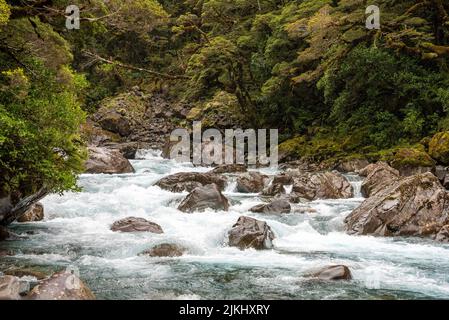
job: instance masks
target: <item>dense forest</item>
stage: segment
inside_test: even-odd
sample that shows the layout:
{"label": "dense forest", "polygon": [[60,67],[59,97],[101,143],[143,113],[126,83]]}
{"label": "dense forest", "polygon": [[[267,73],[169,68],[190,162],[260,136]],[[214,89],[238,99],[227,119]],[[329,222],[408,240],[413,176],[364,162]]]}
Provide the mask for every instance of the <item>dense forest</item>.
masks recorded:
{"label": "dense forest", "polygon": [[[278,128],[281,136],[281,150],[286,160],[304,157],[317,162],[347,157],[391,160],[406,147],[408,151],[403,161],[420,162],[434,161],[427,155],[430,139],[438,132],[449,130],[449,2],[442,0],[376,0],[381,12],[381,29],[366,29],[366,7],[374,3],[362,0],[102,0],[0,0],[0,182],[0,193],[31,194],[43,187],[54,192],[76,189],[76,175],[83,171],[83,162],[86,156],[85,145],[79,131],[84,120],[97,110],[102,101],[128,91],[137,86],[146,93],[162,95],[171,101],[186,102],[192,107],[183,126],[194,120],[202,120],[206,127],[245,126],[255,128]],[[80,7],[80,29],[66,29],[66,8],[69,4]],[[445,154],[436,160],[449,165]]]}

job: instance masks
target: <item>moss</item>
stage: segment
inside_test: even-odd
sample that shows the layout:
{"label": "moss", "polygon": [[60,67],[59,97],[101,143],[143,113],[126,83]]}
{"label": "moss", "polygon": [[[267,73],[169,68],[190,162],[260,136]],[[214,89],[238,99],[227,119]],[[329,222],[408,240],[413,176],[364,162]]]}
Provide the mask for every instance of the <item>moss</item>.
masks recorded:
{"label": "moss", "polygon": [[285,141],[279,145],[279,151],[281,155],[292,157],[301,157],[303,152],[304,152],[305,145],[307,140],[304,136],[298,136],[296,137]]}
{"label": "moss", "polygon": [[449,131],[444,131],[446,132],[440,132],[434,135],[430,141],[429,144],[429,153],[431,157],[435,159],[439,162],[445,165],[449,165]]}
{"label": "moss", "polygon": [[432,158],[424,151],[412,148],[402,148],[397,150],[391,162],[391,164],[394,168],[398,168],[406,166],[419,167],[430,167],[434,166],[434,162]]}

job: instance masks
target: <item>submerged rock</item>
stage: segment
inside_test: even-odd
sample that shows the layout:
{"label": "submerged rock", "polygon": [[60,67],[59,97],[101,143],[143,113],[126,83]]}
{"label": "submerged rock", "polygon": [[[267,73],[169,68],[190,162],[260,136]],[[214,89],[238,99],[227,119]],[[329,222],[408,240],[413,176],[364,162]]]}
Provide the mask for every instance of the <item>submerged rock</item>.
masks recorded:
{"label": "submerged rock", "polygon": [[236,188],[238,192],[245,193],[257,193],[262,192],[268,179],[268,177],[257,172],[246,172],[238,177],[237,180],[237,186]]}
{"label": "submerged rock", "polygon": [[199,187],[211,184],[215,184],[220,190],[224,190],[226,183],[226,179],[218,175],[210,173],[184,172],[165,177],[158,181],[155,185],[165,190],[173,192],[181,192],[186,191],[190,192],[196,188]]}
{"label": "submerged rock", "polygon": [[385,162],[380,162],[368,165],[367,167],[359,172],[360,175],[366,177],[363,182],[361,188],[362,195],[365,197],[369,197],[376,194],[376,193],[385,189],[389,185],[398,181],[400,177],[399,171],[391,167]]}
{"label": "submerged rock", "polygon": [[17,219],[18,222],[22,223],[27,222],[31,222],[40,221],[44,219],[44,208],[42,204],[40,203],[36,203]]}
{"label": "submerged rock", "polygon": [[5,275],[7,276],[0,276],[0,300],[19,300],[21,299],[20,292],[20,283],[18,278],[13,276]]}
{"label": "submerged rock", "polygon": [[279,200],[274,200],[271,202],[267,204],[263,204],[257,205],[251,208],[250,210],[251,212],[262,213],[271,213],[275,214],[290,213],[291,211],[291,206],[289,202],[285,200],[281,199],[277,199]]}
{"label": "submerged rock", "polygon": [[261,221],[250,217],[241,216],[233,227],[228,233],[229,241],[229,245],[232,246],[237,247],[242,250],[250,248],[258,249],[259,250],[264,249],[268,249],[272,248],[272,240],[274,240],[275,236],[273,232],[266,222]]}
{"label": "submerged rock", "polygon": [[352,274],[350,270],[347,266],[341,265],[336,265],[332,266],[328,266],[314,272],[309,276],[323,280],[329,281],[334,280],[351,280],[352,278]]}
{"label": "submerged rock", "polygon": [[179,245],[175,244],[168,243],[164,243],[155,246],[152,248],[141,253],[141,255],[147,255],[151,257],[178,257],[183,255],[187,250],[187,249]]}
{"label": "submerged rock", "polygon": [[309,200],[326,199],[345,199],[353,197],[354,193],[353,188],[349,181],[341,174],[335,171],[329,172],[320,172],[316,173],[302,172],[290,172],[291,175],[292,173],[293,185],[292,191],[297,197]]}
{"label": "submerged rock", "polygon": [[111,230],[115,232],[149,232],[153,233],[162,234],[163,232],[162,228],[158,224],[149,221],[143,218],[131,217],[127,217],[129,218],[122,219],[113,223]]}
{"label": "submerged rock", "polygon": [[434,237],[442,230],[444,226],[449,224],[449,194],[441,185],[437,177],[430,173],[426,173],[405,178],[397,181],[382,189],[378,190],[371,197],[367,199],[345,219],[348,232],[352,234],[387,236],[429,236]]}
{"label": "submerged rock", "polygon": [[134,169],[128,160],[117,150],[109,149],[102,147],[92,147],[92,146],[88,148],[89,154],[89,158],[85,163],[86,173],[97,174],[103,173],[106,174],[116,174],[133,173]]}
{"label": "submerged rock", "polygon": [[222,210],[227,211],[229,208],[229,202],[227,198],[223,195],[218,187],[214,183],[209,185],[203,186],[195,188],[181,203],[178,208],[181,211],[191,213],[197,211],[203,211],[209,208],[216,210]]}
{"label": "submerged rock", "polygon": [[27,298],[31,300],[95,300],[95,296],[87,286],[75,274],[65,271],[64,272],[60,272],[53,275],[49,278],[42,281],[30,292]]}

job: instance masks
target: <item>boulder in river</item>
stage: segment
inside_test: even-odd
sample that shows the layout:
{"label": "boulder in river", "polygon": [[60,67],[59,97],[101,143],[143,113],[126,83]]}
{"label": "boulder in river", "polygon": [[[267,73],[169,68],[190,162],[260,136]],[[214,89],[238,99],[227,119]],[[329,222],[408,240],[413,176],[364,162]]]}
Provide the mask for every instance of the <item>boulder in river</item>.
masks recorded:
{"label": "boulder in river", "polygon": [[13,276],[6,275],[4,276],[0,276],[0,300],[19,300],[21,299],[20,294],[20,283],[18,278]]}
{"label": "boulder in river", "polygon": [[223,164],[225,165],[220,165],[215,168],[211,171],[210,172],[215,174],[234,173],[238,173],[247,172],[247,169],[245,165],[241,164]]}
{"label": "boulder in river", "polygon": [[319,172],[315,173],[303,172],[293,172],[292,170],[293,186],[292,191],[297,197],[309,200],[326,199],[345,199],[353,197],[354,193],[353,187],[347,179],[341,174],[336,171]]}
{"label": "boulder in river", "polygon": [[277,214],[290,213],[291,211],[291,206],[289,202],[283,199],[277,199],[267,204],[263,204],[257,205],[251,208],[250,210],[251,212],[262,213],[268,213]]}
{"label": "boulder in river", "polygon": [[163,178],[158,181],[155,185],[165,190],[173,192],[181,192],[186,191],[190,192],[196,188],[199,187],[211,184],[215,184],[220,190],[224,190],[226,183],[226,179],[216,174],[208,173],[186,172],[181,172]]}
{"label": "boulder in river", "polygon": [[181,203],[178,208],[181,211],[191,213],[197,211],[203,211],[209,208],[215,210],[220,210],[227,211],[229,208],[229,202],[227,198],[223,195],[218,187],[214,184],[198,187],[191,191],[187,196]]}
{"label": "boulder in river", "polygon": [[152,248],[141,253],[141,255],[147,255],[151,257],[178,257],[183,255],[187,250],[187,249],[179,245],[170,243],[165,243],[154,246],[153,248]]}
{"label": "boulder in river", "polygon": [[32,206],[23,214],[16,220],[21,223],[28,222],[33,222],[40,221],[44,219],[44,208],[42,204],[38,202],[39,203],[36,203]]}
{"label": "boulder in river", "polygon": [[116,174],[133,173],[134,170],[128,159],[125,158],[118,150],[110,149],[102,147],[95,147],[91,146],[88,148],[89,154],[89,158],[85,163],[86,173],[97,174],[103,173],[106,174]]}
{"label": "boulder in river", "polygon": [[279,195],[287,193],[286,192],[286,191],[283,184],[279,183],[272,183],[262,191],[262,195],[265,196],[275,196]]}
{"label": "boulder in river", "polygon": [[333,266],[328,266],[320,269],[312,273],[311,276],[315,278],[322,280],[330,281],[331,280],[351,280],[352,278],[352,274],[350,270],[347,266],[341,265],[335,265]]}
{"label": "boulder in river", "polygon": [[442,230],[444,226],[449,224],[449,194],[442,186],[437,177],[430,173],[425,173],[401,179],[378,191],[373,195],[367,199],[345,219],[348,232],[352,234],[387,236],[421,236],[434,237]]}
{"label": "boulder in river", "polygon": [[66,271],[60,272],[53,275],[49,278],[42,281],[36,286],[33,289],[28,295],[28,299],[33,300],[95,300],[95,296],[79,277],[73,273]]}
{"label": "boulder in river", "polygon": [[384,189],[391,184],[396,182],[400,179],[400,175],[399,171],[391,167],[385,162],[379,162],[377,163],[368,165],[368,166],[359,172],[360,175],[366,177],[363,182],[361,188],[362,195],[365,197],[369,197]]}
{"label": "boulder in river", "polygon": [[233,227],[228,233],[229,241],[229,245],[232,246],[237,247],[242,250],[252,248],[259,250],[264,249],[268,249],[272,248],[272,241],[274,240],[275,236],[273,232],[266,222],[262,221],[249,217],[241,216]]}
{"label": "boulder in river", "polygon": [[257,193],[262,192],[268,179],[268,177],[257,172],[246,172],[238,177],[237,180],[237,191],[243,193]]}
{"label": "boulder in river", "polygon": [[162,227],[157,224],[153,222],[147,220],[143,218],[132,217],[128,217],[115,222],[113,224],[110,229],[115,232],[149,232],[153,233],[162,234],[163,232]]}

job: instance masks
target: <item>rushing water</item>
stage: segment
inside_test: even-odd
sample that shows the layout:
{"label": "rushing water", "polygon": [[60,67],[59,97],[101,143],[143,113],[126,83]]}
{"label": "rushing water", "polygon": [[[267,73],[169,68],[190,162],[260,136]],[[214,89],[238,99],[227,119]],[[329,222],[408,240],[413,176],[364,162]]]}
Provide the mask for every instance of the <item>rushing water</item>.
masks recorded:
{"label": "rushing water", "polygon": [[[163,176],[184,171],[208,172],[209,168],[197,168],[162,159],[154,152],[141,152],[143,160],[131,161],[137,173],[121,175],[84,175],[79,179],[84,192],[49,196],[43,201],[47,215],[43,222],[13,225],[12,229],[17,233],[28,235],[25,240],[9,241],[0,245],[18,252],[14,257],[0,258],[0,268],[15,266],[51,271],[69,267],[78,269],[81,277],[100,299],[390,299],[449,298],[449,246],[422,239],[382,238],[363,236],[351,236],[344,233],[343,219],[363,200],[360,195],[360,179],[356,176],[347,176],[356,189],[356,198],[344,200],[324,200],[293,206],[294,213],[283,215],[269,215],[250,213],[248,209],[261,202],[260,196],[235,193],[233,179],[224,192],[233,204],[229,212],[180,213],[175,207],[187,193],[171,193],[151,185]],[[262,251],[250,250],[243,251],[226,246],[226,233],[242,214],[267,221],[275,233],[274,249]],[[113,221],[129,216],[143,217],[162,226],[165,234],[139,233],[115,233],[109,230]],[[332,264],[344,264],[350,267],[354,277],[353,281],[327,282],[304,277],[311,269]],[[188,255],[177,258],[153,258],[137,255],[142,251],[162,242],[179,243],[189,249]]]}

